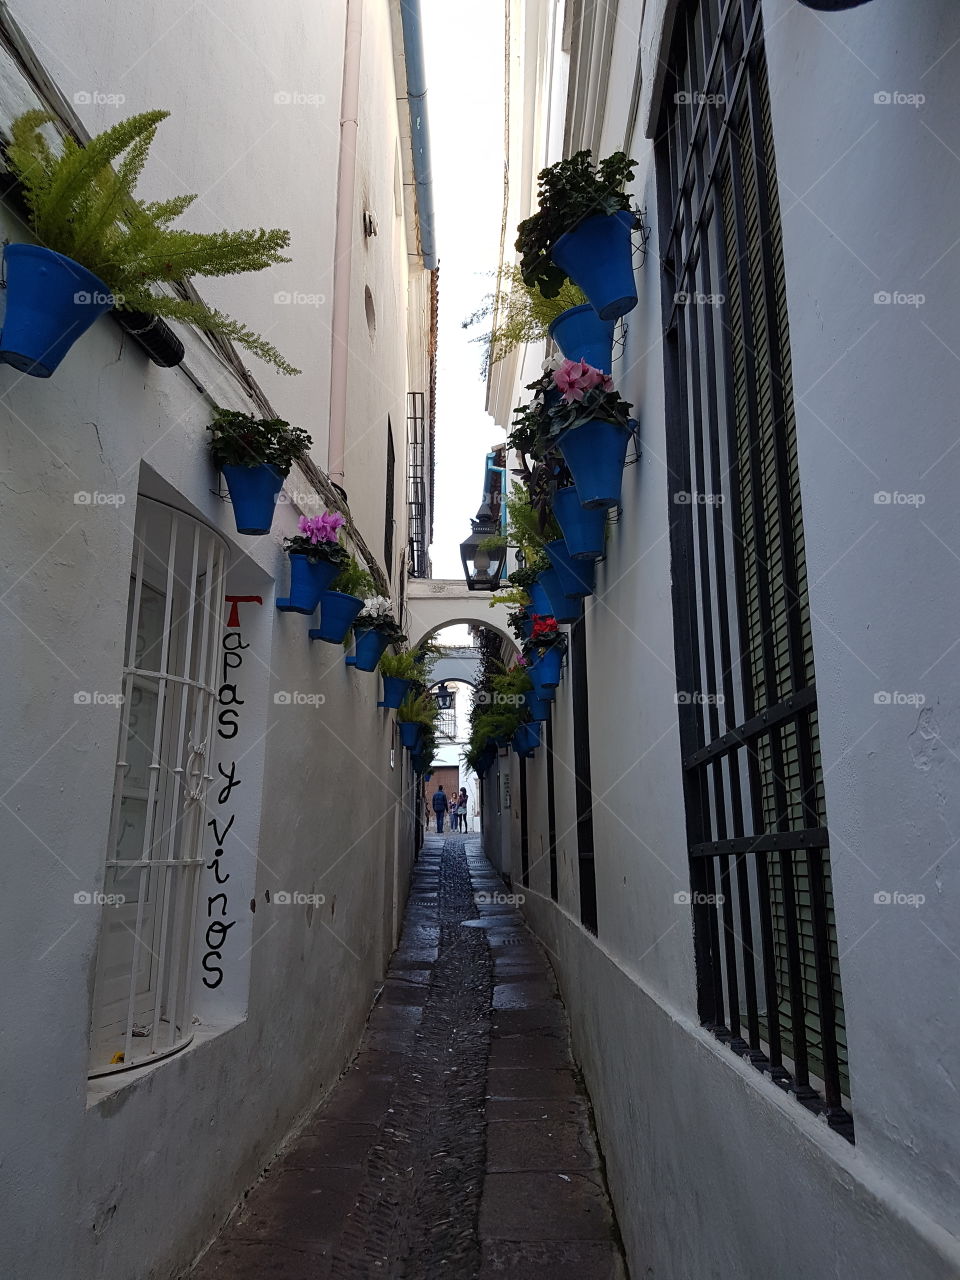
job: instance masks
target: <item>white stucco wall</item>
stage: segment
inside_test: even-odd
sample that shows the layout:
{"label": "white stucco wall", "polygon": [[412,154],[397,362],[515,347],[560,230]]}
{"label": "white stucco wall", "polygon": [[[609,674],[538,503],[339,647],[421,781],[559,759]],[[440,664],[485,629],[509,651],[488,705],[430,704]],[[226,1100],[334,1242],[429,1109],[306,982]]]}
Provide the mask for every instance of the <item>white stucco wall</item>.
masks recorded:
{"label": "white stucco wall", "polygon": [[[177,1276],[207,1241],[297,1120],[333,1084],[355,1046],[395,934],[413,850],[406,752],[390,764],[392,717],[377,708],[379,677],[346,668],[341,648],[307,641],[308,619],[272,608],[288,581],[281,537],[294,531],[298,510],[283,504],[267,537],[238,536],[205,450],[212,404],[247,407],[243,394],[196,336],[184,332],[189,367],[207,389],[202,395],[182,370],[159,370],[106,318],[85,335],[48,382],[1,367],[0,639],[10,675],[0,691],[4,736],[0,759],[0,834],[8,865],[0,934],[3,985],[3,1161],[0,1272],[25,1280],[61,1275]],[[74,892],[102,888],[118,733],[117,707],[74,704],[77,690],[119,691],[137,484],[218,529],[230,545],[230,589],[263,596],[263,606],[241,606],[246,655],[244,842],[233,847],[238,923],[224,953],[225,985],[202,1000],[194,1045],[162,1064],[87,1089],[88,1041],[100,912],[74,903]],[[161,128],[144,183],[145,195],[200,190],[194,226],[285,224],[293,231],[292,263],[256,277],[201,285],[204,295],[260,329],[305,371],[297,380],[254,369],[280,413],[312,431],[316,462],[326,462],[330,348],[329,314],[343,30],[340,5],[294,5],[279,23],[244,1],[226,17],[203,7],[101,9],[31,0],[13,7],[69,99],[78,91],[126,94],[121,113],[169,104],[175,115]],[[385,307],[376,345],[350,379],[377,434],[366,441],[377,468],[367,484],[359,467],[352,513],[375,553],[382,549],[386,407],[396,406],[397,520],[405,520],[406,328],[427,323],[426,307],[407,313],[406,238],[391,211],[353,284],[369,282]],[[364,78],[360,125],[363,178],[377,206],[392,198],[398,134],[387,6],[369,0]],[[323,907],[282,906],[265,898],[279,889],[325,894]],[[118,110],[93,104],[76,108],[95,132]],[[281,690],[323,696],[321,706],[274,703]],[[123,503],[76,505],[77,491],[120,495]],[[326,294],[326,304],[273,301],[276,292]],[[274,103],[275,91],[324,97],[324,103]],[[0,212],[0,230],[15,239],[22,234],[12,216]],[[349,798],[360,774],[365,801],[356,813]],[[294,471],[287,489],[302,492],[306,481]]]}
{"label": "white stucco wall", "polygon": [[[959,1273],[958,1212],[956,837],[958,763],[955,581],[960,545],[955,489],[957,361],[952,322],[959,282],[955,224],[958,15],[950,4],[871,3],[844,15],[815,15],[791,0],[764,0],[764,16],[783,227],[805,530],[833,879],[857,1144],[840,1139],[698,1027],[690,908],[673,900],[689,883],[676,714],[655,185],[650,150],[665,20],[675,4],[621,0],[608,75],[589,90],[606,98],[598,118],[603,154],[623,145],[638,46],[644,74],[629,151],[640,161],[633,191],[653,232],[615,378],[640,419],[640,461],[624,473],[623,510],[586,613],[599,937],[579,925],[569,679],[559,689],[554,714],[559,903],[550,902],[548,866],[533,866],[525,910],[554,959],[596,1114],[631,1268],[673,1279],[718,1274],[748,1277],[952,1277]],[[529,765],[531,850],[546,822],[544,751]],[[877,891],[926,895],[921,908],[876,903]],[[876,93],[923,94],[924,103],[874,101]],[[924,295],[923,303],[873,301],[883,292]],[[518,383],[496,393],[503,404],[522,393]],[[501,861],[519,870],[519,840]],[[875,503],[876,492],[922,497]]]}

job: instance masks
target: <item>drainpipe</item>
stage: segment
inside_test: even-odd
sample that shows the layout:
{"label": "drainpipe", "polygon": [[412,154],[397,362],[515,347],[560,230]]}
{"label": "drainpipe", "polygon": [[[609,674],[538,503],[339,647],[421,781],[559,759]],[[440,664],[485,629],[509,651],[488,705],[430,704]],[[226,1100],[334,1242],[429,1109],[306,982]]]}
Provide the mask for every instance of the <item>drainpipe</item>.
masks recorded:
{"label": "drainpipe", "polygon": [[404,46],[408,102],[410,114],[412,152],[422,260],[426,270],[435,270],[438,264],[436,253],[434,208],[430,160],[429,133],[426,99],[426,82],[420,0],[400,0],[400,7]]}
{"label": "drainpipe", "polygon": [[344,481],[349,335],[359,102],[363,0],[347,0],[344,61],[341,102],[338,181],[334,251],[330,409],[327,469],[331,480],[340,488]]}

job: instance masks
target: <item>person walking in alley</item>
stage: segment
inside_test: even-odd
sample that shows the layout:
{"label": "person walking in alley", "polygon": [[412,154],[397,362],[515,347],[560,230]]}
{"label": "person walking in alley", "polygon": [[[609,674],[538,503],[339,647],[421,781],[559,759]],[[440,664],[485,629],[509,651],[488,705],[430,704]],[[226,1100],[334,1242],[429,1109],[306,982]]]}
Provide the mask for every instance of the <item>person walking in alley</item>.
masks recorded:
{"label": "person walking in alley", "polygon": [[432,798],[432,807],[436,816],[436,828],[438,835],[443,833],[444,814],[448,811],[448,799],[444,791],[443,785],[439,784],[437,789]]}
{"label": "person walking in alley", "polygon": [[457,813],[460,831],[467,832],[467,820],[469,801],[468,795],[466,789],[462,787],[459,794],[457,808]]}

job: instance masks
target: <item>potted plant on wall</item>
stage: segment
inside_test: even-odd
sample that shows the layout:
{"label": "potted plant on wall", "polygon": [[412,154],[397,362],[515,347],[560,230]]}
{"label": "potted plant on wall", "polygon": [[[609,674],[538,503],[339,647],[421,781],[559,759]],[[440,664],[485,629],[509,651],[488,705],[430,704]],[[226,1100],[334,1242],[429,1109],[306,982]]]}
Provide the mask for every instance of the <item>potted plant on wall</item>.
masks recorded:
{"label": "potted plant on wall", "polygon": [[364,599],[363,608],[354,623],[354,654],[347,657],[347,664],[363,671],[374,671],[389,645],[404,641],[405,637],[394,617],[392,603],[388,596],[372,595]]}
{"label": "potted plant on wall", "polygon": [[410,651],[403,651],[392,655],[384,653],[380,659],[379,666],[383,684],[383,699],[379,705],[388,709],[397,709],[414,684],[419,681],[421,669],[415,654]]}
{"label": "potted plant on wall", "polygon": [[320,626],[309,630],[309,638],[335,644],[342,644],[364,606],[365,599],[374,594],[375,586],[372,576],[358,565],[355,557],[351,556],[348,562],[333,581],[329,589],[323,592],[320,601]]}
{"label": "potted plant on wall", "polygon": [[531,638],[524,647],[524,657],[528,674],[538,697],[552,699],[553,693],[560,681],[563,655],[566,649],[566,639],[559,630],[556,617],[548,615],[534,615]]}
{"label": "potted plant on wall", "polygon": [[422,733],[427,729],[432,730],[438,714],[438,709],[434,698],[425,692],[417,693],[410,690],[397,709],[396,718],[402,745],[410,751],[416,751]]}
{"label": "potted plant on wall", "polygon": [[541,171],[538,176],[539,212],[519,224],[516,246],[521,255],[521,270],[525,283],[548,297],[555,297],[567,277],[582,289],[602,320],[615,321],[638,305],[632,258],[632,233],[639,223],[623,187],[632,179],[635,165],[623,152],[615,153],[593,166],[590,150],[584,150]]}
{"label": "potted plant on wall", "polygon": [[[490,367],[503,359],[519,347],[551,338],[561,343],[561,338],[554,335],[554,326],[574,312],[588,311],[592,319],[592,337],[601,344],[593,353],[603,351],[602,343],[608,331],[607,355],[609,359],[614,324],[601,321],[589,304],[583,291],[569,279],[564,281],[555,296],[545,297],[536,286],[530,287],[525,282],[519,265],[504,267],[499,277],[497,289],[485,298],[480,308],[463,322],[463,329],[469,329],[488,319],[492,323],[471,340],[483,344],[486,351],[481,375],[486,379]],[[560,335],[567,334],[573,339],[573,326],[560,325]],[[584,321],[584,332],[591,328],[591,320]]]}
{"label": "potted plant on wall", "polygon": [[585,507],[581,505],[575,484],[569,484],[555,489],[552,499],[553,514],[562,532],[567,551],[574,560],[597,560],[605,554],[607,522],[607,510],[603,507]]}
{"label": "potted plant on wall", "polygon": [[295,612],[309,615],[315,611],[324,592],[349,561],[349,553],[339,540],[339,531],[346,521],[340,513],[328,511],[319,516],[301,516],[298,523],[299,533],[284,540],[284,547],[290,558],[290,595],[276,601],[276,608],[283,612]]}
{"label": "potted plant on wall", "polygon": [[[193,232],[170,227],[197,197],[186,194],[161,202],[143,202],[133,193],[160,123],[170,114],[164,111],[145,112],[122,121],[83,144],[45,129],[57,122],[49,112],[30,110],[11,123],[5,161],[22,194],[30,227],[40,244],[8,244],[3,251],[8,304],[0,340],[0,360],[31,376],[50,377],[75,341],[103,314],[115,306],[146,346],[149,339],[142,332],[152,316],[180,320],[235,341],[286,374],[299,372],[259,335],[202,302],[154,290],[200,277],[253,272],[290,260],[280,252],[289,245],[289,233],[283,229]],[[180,355],[161,359],[168,365],[182,358],[182,347],[173,334]]]}
{"label": "potted plant on wall", "polygon": [[307,451],[312,443],[311,437],[301,428],[294,428],[282,419],[262,419],[240,411],[218,408],[208,429],[211,433],[210,450],[212,462],[222,471],[231,499],[238,532],[246,534],[265,534],[271,528],[277,496],[294,461]]}
{"label": "potted plant on wall", "polygon": [[607,374],[583,364],[567,361],[552,375],[561,394],[560,402],[549,409],[550,433],[572,477],[582,507],[605,509],[619,502],[627,445],[630,437],[629,416],[631,405],[620,398]]}

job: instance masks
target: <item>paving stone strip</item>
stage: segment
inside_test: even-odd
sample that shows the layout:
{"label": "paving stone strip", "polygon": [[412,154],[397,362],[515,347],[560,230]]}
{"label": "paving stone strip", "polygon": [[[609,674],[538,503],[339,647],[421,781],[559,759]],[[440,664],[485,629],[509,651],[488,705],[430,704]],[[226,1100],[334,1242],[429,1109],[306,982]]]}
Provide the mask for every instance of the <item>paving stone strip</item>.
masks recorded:
{"label": "paving stone strip", "polygon": [[246,1198],[242,1208],[192,1272],[190,1280],[349,1280],[379,1276],[389,1280],[624,1280],[625,1274],[584,1088],[570,1055],[566,1021],[551,969],[515,907],[501,900],[506,887],[481,852],[478,837],[428,836],[414,872],[401,940],[354,1062],[305,1127]]}

